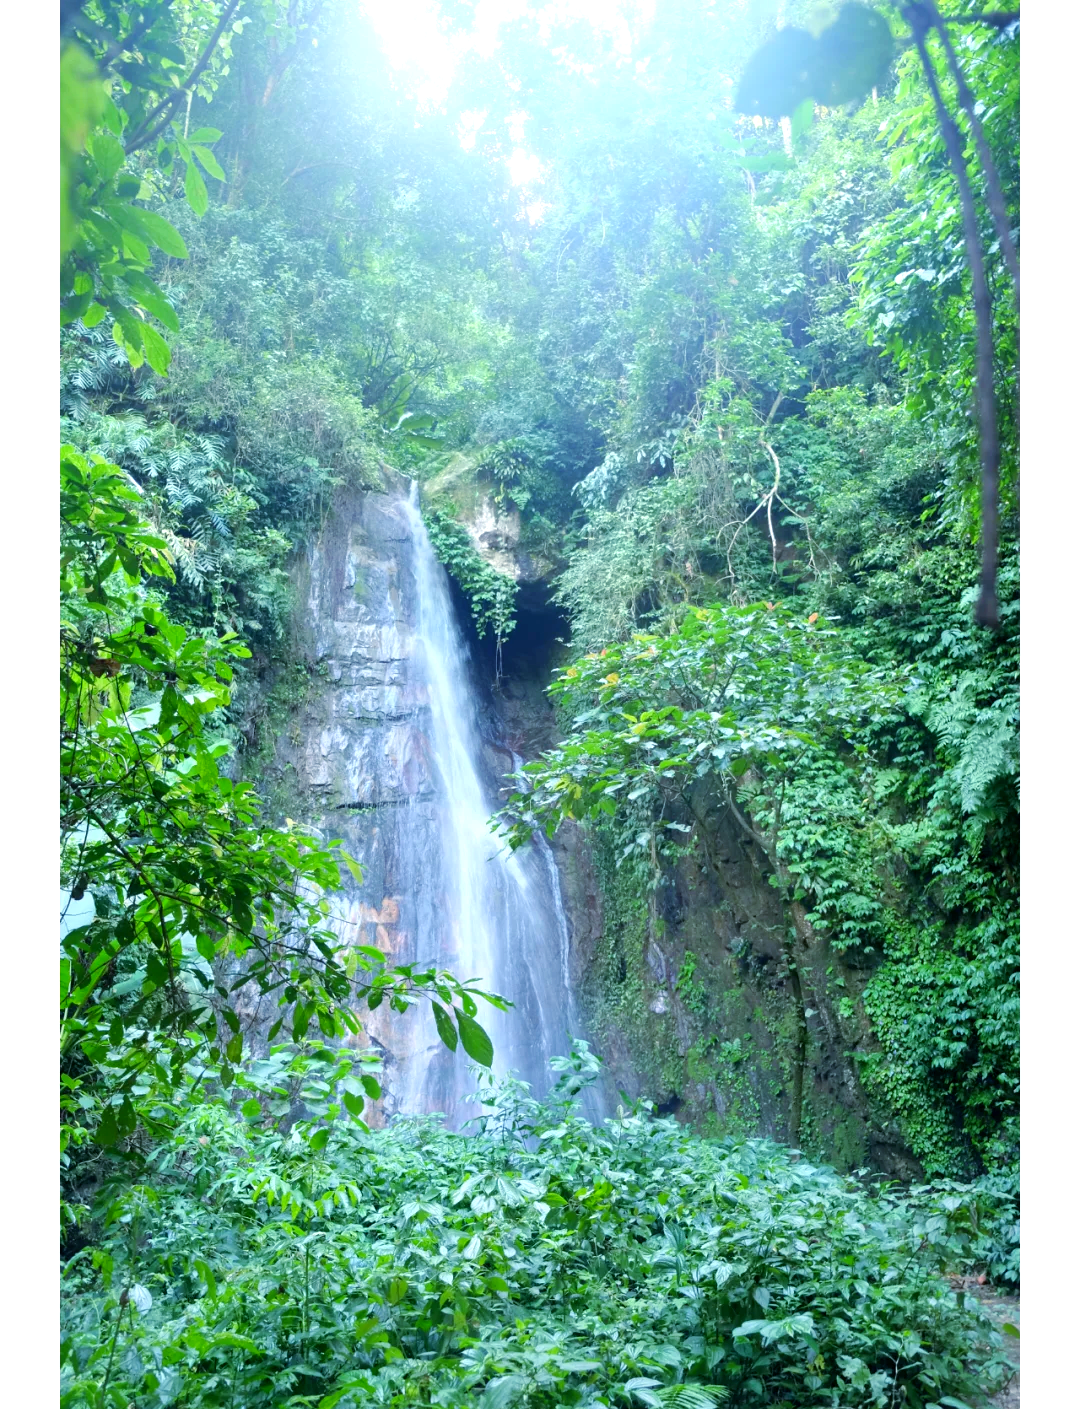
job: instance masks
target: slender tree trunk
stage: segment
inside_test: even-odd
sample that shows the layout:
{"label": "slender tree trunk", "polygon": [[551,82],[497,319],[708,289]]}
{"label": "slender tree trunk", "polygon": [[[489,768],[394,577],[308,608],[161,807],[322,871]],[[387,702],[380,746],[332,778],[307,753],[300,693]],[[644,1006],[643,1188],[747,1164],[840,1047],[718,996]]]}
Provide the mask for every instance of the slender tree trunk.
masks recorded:
{"label": "slender tree trunk", "polygon": [[991,301],[979,234],[976,210],[959,130],[945,106],[925,39],[931,22],[922,6],[911,6],[905,11],[917,47],[959,189],[966,249],[971,276],[976,326],[976,404],[980,443],[982,551],[980,590],[975,616],[979,624],[996,629],[1000,621],[996,588],[998,548],[998,512],[1000,457],[994,377]]}

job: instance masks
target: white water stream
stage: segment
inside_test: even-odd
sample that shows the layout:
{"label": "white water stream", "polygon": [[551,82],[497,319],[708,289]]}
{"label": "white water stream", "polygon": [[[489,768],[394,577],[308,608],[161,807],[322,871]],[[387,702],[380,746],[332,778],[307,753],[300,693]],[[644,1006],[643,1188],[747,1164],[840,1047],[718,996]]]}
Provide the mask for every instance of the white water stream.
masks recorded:
{"label": "white water stream", "polygon": [[[426,697],[428,760],[435,790],[436,825],[410,825],[409,807],[400,819],[399,849],[429,848],[429,855],[414,855],[407,869],[417,887],[434,889],[423,904],[414,896],[410,910],[427,921],[414,936],[414,961],[448,968],[462,978],[477,978],[515,1005],[506,1015],[482,1003],[477,1016],[494,1041],[496,1072],[516,1071],[540,1095],[550,1082],[549,1057],[568,1054],[571,1036],[579,1035],[570,980],[570,934],[553,853],[542,838],[515,855],[494,837],[487,824],[495,803],[481,782],[482,743],[466,648],[456,621],[446,573],[436,559],[420,514],[415,483],[409,499],[400,505],[412,549],[415,598],[413,677]],[[409,1018],[419,1026],[393,1094],[396,1109],[405,1114],[441,1109],[454,1125],[478,1111],[460,1103],[474,1084],[461,1051],[448,1062],[429,1010]]]}

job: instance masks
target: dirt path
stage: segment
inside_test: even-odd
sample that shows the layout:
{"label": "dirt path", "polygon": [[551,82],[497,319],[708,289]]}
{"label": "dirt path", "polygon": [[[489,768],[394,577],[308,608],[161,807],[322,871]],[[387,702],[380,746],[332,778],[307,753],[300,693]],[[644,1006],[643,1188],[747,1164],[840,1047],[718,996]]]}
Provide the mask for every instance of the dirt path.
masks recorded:
{"label": "dirt path", "polygon": [[[964,1279],[965,1289],[978,1298],[994,1321],[999,1330],[1006,1321],[1020,1330],[1020,1298],[988,1287],[972,1284],[968,1279]],[[1020,1340],[1010,1335],[1003,1335],[1004,1350],[1016,1368],[1016,1374],[1010,1382],[991,1402],[995,1409],[1020,1409]]]}

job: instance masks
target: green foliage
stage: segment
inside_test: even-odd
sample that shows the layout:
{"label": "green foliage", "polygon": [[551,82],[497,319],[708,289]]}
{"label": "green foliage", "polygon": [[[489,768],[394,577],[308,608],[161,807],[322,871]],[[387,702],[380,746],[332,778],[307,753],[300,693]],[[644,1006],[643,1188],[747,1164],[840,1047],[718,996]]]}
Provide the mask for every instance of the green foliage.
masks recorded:
{"label": "green foliage", "polygon": [[[65,1274],[65,1402],[575,1404],[929,1404],[974,1400],[977,1327],[932,1269],[1016,1274],[1017,950],[1016,327],[1003,260],[990,256],[1006,509],[1002,629],[992,640],[971,625],[975,522],[974,341],[959,214],[932,103],[912,54],[858,114],[837,110],[874,80],[834,86],[846,59],[783,102],[791,132],[729,112],[728,96],[766,35],[757,8],[667,0],[614,45],[586,25],[538,38],[535,16],[503,28],[495,64],[474,55],[459,67],[443,115],[403,102],[355,5],[90,2],[62,56],[64,531],[64,1107],[68,1249],[86,1243]],[[677,993],[694,1037],[684,1062],[671,1019],[646,1051],[645,963],[670,867],[710,857],[719,808],[745,829],[786,907],[853,966],[836,1007],[871,1101],[900,1128],[929,1177],[995,1173],[868,1200],[847,1183],[759,1143],[714,1145],[638,1114],[589,1132],[560,1097],[541,1110],[511,1085],[489,1089],[485,1130],[468,1141],[423,1121],[365,1134],[376,1068],[341,1045],[356,1001],[432,1001],[442,1041],[490,1063],[473,996],[447,976],[392,970],[336,934],[324,901],[348,861],[309,831],[269,829],[231,747],[247,642],[290,679],[287,566],[345,487],[383,488],[384,462],[426,481],[440,453],[461,450],[523,516],[523,542],[567,555],[556,598],[570,612],[577,662],[555,686],[566,736],[510,800],[517,839],[566,815],[592,819],[606,926],[587,985],[649,1076],[673,1094],[694,1062],[731,1076],[730,1129],[764,1118],[745,1073],[766,1066],[749,1027],[722,1029],[704,945],[676,951]],[[956,43],[1016,221],[1018,78],[1015,34],[974,25]],[[436,506],[426,516],[433,545],[497,646],[514,627],[516,588],[477,554],[464,528]],[[329,1045],[246,1060],[236,1023],[264,987],[295,1037],[319,1029]],[[793,963],[777,974],[777,1071],[790,1083],[798,1037]],[[544,184],[525,195],[505,174],[518,144],[544,164]],[[845,5],[814,53],[860,22],[884,37],[865,7]],[[456,118],[483,112],[472,150],[458,144]],[[590,1062],[578,1051],[565,1080],[586,1081]]]}
{"label": "green foliage", "polygon": [[64,1143],[113,1145],[133,1137],[141,1120],[155,1121],[143,1098],[152,1087],[181,1083],[185,1064],[199,1057],[229,1086],[242,1045],[238,994],[272,995],[282,1008],[272,1034],[287,1020],[298,1041],[314,1021],[327,1037],[360,1032],[353,1003],[388,1001],[400,1012],[423,995],[453,1008],[467,1053],[490,1064],[491,1046],[475,1019],[476,995],[447,973],[387,966],[382,951],[341,937],[334,927],[326,894],[340,886],[339,861],[358,874],[355,861],[294,824],[281,831],[261,824],[259,799],[250,784],[232,778],[224,765],[228,749],[214,728],[228,704],[233,660],[248,653],[232,633],[202,637],[171,620],[154,585],[172,578],[169,550],[141,515],[140,492],[118,467],[66,447],[61,454],[62,575],[61,736],[62,880],[69,890],[65,909],[90,897],[89,911],[64,924],[61,976]]}
{"label": "green foliage", "polygon": [[[136,1185],[102,1187],[88,1244],[64,1267],[62,1404],[72,1406],[140,1398],[197,1407],[232,1399],[247,1406],[411,1404],[695,1406],[765,1402],[834,1405],[972,1402],[1001,1380],[1004,1362],[998,1339],[972,1298],[954,1295],[934,1273],[952,1244],[964,1255],[963,1209],[977,1208],[981,1231],[993,1196],[938,1188],[930,1200],[870,1198],[853,1184],[763,1141],[710,1143],[636,1109],[593,1129],[576,1114],[572,1097],[595,1076],[596,1059],[578,1042],[547,1102],[537,1103],[514,1081],[486,1084],[477,1135],[451,1135],[427,1118],[368,1133],[348,1122],[322,1123],[340,1073],[311,1055],[280,1049],[244,1070],[245,1091],[184,1104]],[[290,1128],[278,1113],[299,1080],[310,1113]]]}
{"label": "green foliage", "polygon": [[271,519],[254,495],[259,487],[253,475],[228,458],[226,439],[219,435],[184,432],[170,421],[150,421],[141,411],[109,415],[78,407],[79,415],[63,420],[62,429],[85,450],[120,466],[142,492],[146,512],[152,516],[175,564],[176,578],[169,586],[170,609],[189,623],[219,631],[231,630],[260,645],[282,639],[291,611],[287,566],[292,540]]}
{"label": "green foliage", "polygon": [[513,580],[487,563],[476,549],[466,529],[443,510],[432,508],[424,512],[424,521],[435,555],[462,589],[468,601],[477,631],[482,635],[493,634],[498,648],[514,628],[517,585]]}
{"label": "green foliage", "polygon": [[[520,770],[521,789],[509,798],[504,814],[512,844],[521,845],[538,826],[553,833],[561,819],[615,817],[622,794],[631,804],[647,797],[659,824],[686,833],[693,829],[679,820],[662,823],[666,804],[686,794],[694,782],[715,777],[727,788],[754,769],[780,765],[781,755],[800,757],[834,735],[841,738],[861,716],[877,717],[887,709],[894,689],[843,649],[834,632],[820,624],[816,612],[804,622],[772,606],[692,608],[677,631],[666,637],[636,634],[626,646],[614,645],[582,658],[561,672],[550,691],[574,714],[571,740]],[[656,848],[656,837],[648,833],[631,841],[625,850]]]}
{"label": "green foliage", "polygon": [[147,362],[156,373],[166,375],[171,359],[170,346],[149,318],[156,319],[174,334],[179,326],[175,310],[151,271],[158,252],[169,258],[187,259],[187,247],[173,225],[144,203],[159,198],[182,167],[186,200],[198,216],[206,212],[208,197],[203,172],[219,180],[225,175],[211,148],[222,136],[216,127],[193,129],[172,117],[185,95],[210,98],[227,64],[233,33],[242,30],[238,0],[153,1],[135,11],[107,0],[96,0],[76,13],[72,27],[80,42],[68,41],[61,56],[61,321],[92,327],[111,314],[113,336],[135,369]]}
{"label": "green foliage", "polygon": [[[770,853],[768,868],[813,928],[864,974],[843,1001],[866,1049],[862,1081],[883,1110],[897,1113],[910,1145],[929,1172],[959,1174],[1010,1162],[1016,1152],[1017,614],[1013,511],[1015,330],[1007,269],[984,224],[993,294],[1006,518],[1000,578],[1003,629],[991,639],[971,626],[977,442],[971,422],[974,341],[958,205],[933,107],[914,54],[898,59],[898,80],[856,115],[802,113],[792,124],[795,162],[785,157],[774,125],[706,126],[714,106],[674,5],[665,12],[666,35],[680,58],[680,128],[666,125],[664,59],[634,35],[648,78],[634,78],[634,116],[615,77],[603,78],[609,126],[595,129],[612,164],[590,166],[588,146],[549,116],[545,150],[575,177],[559,187],[550,215],[551,253],[533,258],[558,276],[539,335],[576,369],[572,397],[604,439],[574,492],[582,508],[557,596],[570,612],[577,652],[629,651],[643,629],[666,639],[692,611],[768,599],[836,630],[840,651],[906,691],[777,765],[761,753],[730,794]],[[560,691],[568,739],[558,759],[514,800],[524,824],[590,813],[637,877],[605,923],[634,929],[645,896],[692,839],[705,859],[716,814],[705,778],[684,789],[677,748],[667,782],[662,738],[648,789],[631,786],[632,721],[609,722]],[[1015,225],[1017,84],[1015,32],[975,24],[955,30],[959,67],[974,91]],[[698,682],[692,663],[683,679],[644,702],[686,710]],[[732,167],[753,173],[750,202],[732,180]],[[626,776],[605,814],[596,805],[606,786]],[[581,124],[599,117],[581,98]]]}
{"label": "green foliage", "polygon": [[[886,351],[906,373],[910,408],[936,425],[949,473],[950,489],[970,526],[977,522],[975,479],[978,464],[977,439],[972,433],[971,410],[975,383],[975,327],[955,180],[949,169],[937,117],[913,52],[899,62],[895,108],[882,123],[880,141],[889,148],[891,176],[905,198],[880,222],[867,229],[852,275],[859,290],[860,322],[870,343]],[[983,104],[983,129],[1002,184],[1014,238],[1018,225],[1019,52],[1014,33],[974,25],[956,46],[961,73]],[[1018,437],[1017,316],[1009,273],[988,214],[979,214],[994,316],[994,379],[1002,454],[1002,499],[1007,516],[1014,512]],[[939,70],[945,63],[936,49]]]}
{"label": "green foliage", "polygon": [[893,57],[893,38],[887,21],[877,11],[861,3],[842,4],[835,19],[817,36],[791,25],[782,29],[753,55],[742,76],[734,104],[739,111],[774,118],[793,116],[807,101],[835,107],[864,99],[885,77]]}
{"label": "green foliage", "polygon": [[692,951],[687,950],[677,976],[676,988],[688,1011],[700,1016],[707,1011],[707,991],[699,979],[695,978],[698,965],[697,955]]}
{"label": "green foliage", "polygon": [[881,1191],[901,1217],[910,1217],[913,1237],[919,1237],[930,1262],[944,1270],[986,1273],[996,1283],[1019,1285],[1019,1174],[1014,1170],[984,1176],[968,1185],[940,1179],[928,1185],[914,1185],[904,1190],[886,1186]]}

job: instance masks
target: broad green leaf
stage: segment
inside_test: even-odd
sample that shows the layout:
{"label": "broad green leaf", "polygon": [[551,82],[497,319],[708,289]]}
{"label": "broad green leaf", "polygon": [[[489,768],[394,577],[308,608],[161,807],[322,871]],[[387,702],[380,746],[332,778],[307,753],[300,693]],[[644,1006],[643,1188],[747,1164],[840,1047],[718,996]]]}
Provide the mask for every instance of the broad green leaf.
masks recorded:
{"label": "broad green leaf", "polygon": [[479,1402],[481,1409],[507,1409],[522,1402],[527,1382],[521,1374],[507,1374],[489,1381]]}
{"label": "broad green leaf", "polygon": [[440,1039],[449,1050],[455,1051],[458,1044],[458,1034],[446,1010],[437,1002],[432,1000],[431,1006]]}
{"label": "broad green leaf", "polygon": [[[353,878],[358,884],[362,883],[364,878],[361,866],[343,847],[338,847],[337,852],[338,857],[346,866]],[[356,946],[363,952],[373,953],[373,956],[382,957],[381,951],[373,950],[372,946]]]}
{"label": "broad green leaf", "polygon": [[[118,318],[113,325],[112,333],[114,341],[125,353],[132,367],[137,369],[142,366],[145,358],[141,345],[142,341],[141,328],[137,320],[132,320],[135,326],[124,326],[125,320]],[[133,332],[137,341],[132,341],[128,334],[129,329]],[[115,315],[119,310],[114,306],[110,306]]]}
{"label": "broad green leaf", "polygon": [[74,193],[77,165],[91,131],[103,113],[107,100],[104,86],[93,59],[77,42],[69,41],[63,44],[60,56],[60,140],[61,148],[60,181],[61,257],[71,250],[75,242],[77,216]]}
{"label": "broad green leaf", "polygon": [[168,344],[152,325],[145,323],[142,327],[142,340],[147,360],[154,371],[163,376],[167,375],[171,359],[171,351]]}
{"label": "broad green leaf", "polygon": [[777,119],[790,114],[807,98],[813,96],[812,77],[818,50],[817,43],[807,31],[791,26],[782,29],[754,53],[743,72],[735,97],[735,111]]}
{"label": "broad green leaf", "polygon": [[120,142],[110,134],[98,131],[92,134],[87,145],[98,171],[100,180],[105,183],[109,183],[124,164],[125,154]]}
{"label": "broad green leaf", "polygon": [[179,324],[176,312],[160,287],[151,278],[139,271],[129,270],[124,272],[124,282],[137,302],[172,331],[179,332]]}
{"label": "broad green leaf", "polygon": [[196,145],[191,148],[200,163],[209,175],[219,180],[226,181],[226,175],[212,151],[203,146]]}
{"label": "broad green leaf", "polygon": [[120,1137],[115,1111],[112,1106],[107,1106],[104,1110],[94,1134],[94,1138],[97,1144],[105,1148],[109,1148],[117,1143]]}
{"label": "broad green leaf", "polygon": [[791,134],[793,139],[797,139],[811,129],[813,124],[815,105],[812,98],[807,98],[795,108],[791,115]]}
{"label": "broad green leaf", "polygon": [[202,216],[208,208],[208,194],[204,180],[193,159],[187,163],[185,178],[185,194],[189,205],[197,216]]}
{"label": "broad green leaf", "polygon": [[819,38],[811,78],[811,93],[820,103],[833,106],[859,101],[884,80],[893,57],[893,41],[888,22],[878,11],[865,4],[849,3],[842,6],[834,23],[825,29]]}
{"label": "broad green leaf", "polygon": [[462,1045],[466,1053],[475,1061],[484,1066],[490,1067],[493,1059],[493,1048],[489,1036],[477,1021],[459,1008],[455,1008],[453,1013],[456,1017]]}
{"label": "broad green leaf", "polygon": [[833,107],[864,98],[885,77],[894,52],[891,31],[885,17],[865,4],[849,3],[842,6],[835,21],[815,39],[809,32],[794,26],[785,27],[754,53],[743,72],[734,103],[737,111],[778,119],[795,114],[810,99]]}
{"label": "broad green leaf", "polygon": [[342,1100],[345,1107],[349,1114],[357,1118],[362,1117],[365,1105],[365,1101],[363,1097],[348,1091],[342,1091]]}
{"label": "broad green leaf", "polygon": [[745,169],[751,172],[758,173],[787,170],[795,164],[784,152],[777,151],[758,155],[753,155],[740,158],[740,165]]}
{"label": "broad green leaf", "polygon": [[117,201],[108,204],[108,212],[119,224],[155,246],[171,257],[186,259],[188,255],[187,249],[180,235],[169,222],[155,212]]}

